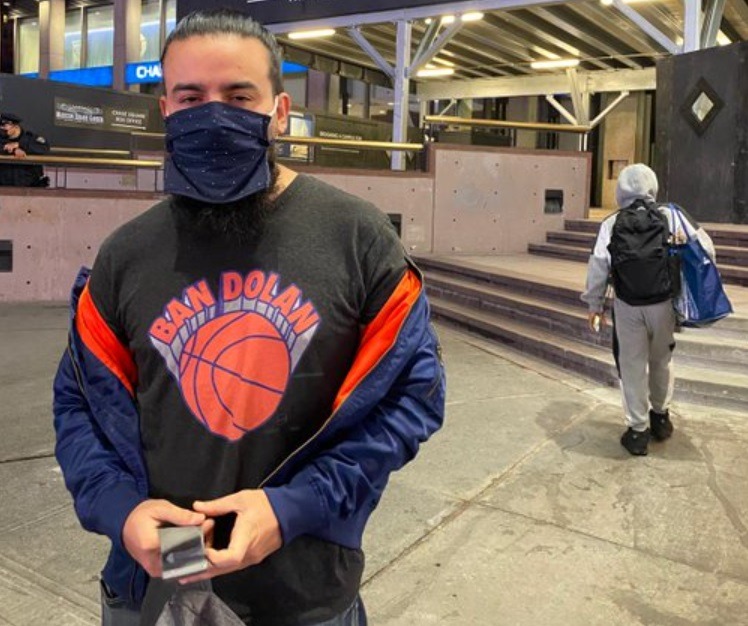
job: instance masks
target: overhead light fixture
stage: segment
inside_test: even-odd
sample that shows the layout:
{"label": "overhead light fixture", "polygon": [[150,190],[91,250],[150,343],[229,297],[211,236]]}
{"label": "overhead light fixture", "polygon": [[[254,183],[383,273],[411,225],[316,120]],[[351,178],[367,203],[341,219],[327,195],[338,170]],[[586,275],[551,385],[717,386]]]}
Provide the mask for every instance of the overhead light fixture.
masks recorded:
{"label": "overhead light fixture", "polygon": [[320,29],[318,30],[300,31],[292,32],[288,34],[289,39],[296,40],[317,38],[326,37],[334,35],[336,31],[333,29]]}
{"label": "overhead light fixture", "polygon": [[446,15],[441,17],[441,23],[446,25],[454,23],[456,19],[454,15]]}
{"label": "overhead light fixture", "polygon": [[423,66],[427,69],[437,69],[438,66],[432,63],[427,63]]}
{"label": "overhead light fixture", "polygon": [[464,22],[470,22],[479,21],[483,19],[484,15],[482,12],[469,12],[461,15],[461,20]]}
{"label": "overhead light fixture", "polygon": [[422,78],[435,77],[448,76],[454,74],[455,69],[451,68],[443,67],[445,68],[428,68],[422,69],[417,71],[416,76]]}
{"label": "overhead light fixture", "polygon": [[578,66],[580,62],[579,59],[558,59],[556,60],[533,61],[530,65],[532,69],[549,69],[570,68]]}
{"label": "overhead light fixture", "polygon": [[455,63],[451,61],[444,59],[442,59],[437,57],[432,60],[435,62],[448,67],[455,67]]}
{"label": "overhead light fixture", "polygon": [[[652,1],[650,0],[624,0],[622,1],[626,4],[631,4]],[[613,0],[601,0],[601,4],[605,6],[610,6],[613,4]]]}
{"label": "overhead light fixture", "polygon": [[433,19],[431,18],[427,18],[424,20],[425,24],[430,25],[433,21]]}
{"label": "overhead light fixture", "polygon": [[716,40],[718,45],[722,46],[729,45],[733,43],[732,41],[723,31],[719,30],[717,36]]}
{"label": "overhead light fixture", "polygon": [[441,54],[443,54],[452,57],[456,57],[455,53],[454,53],[450,51],[445,48],[441,50]]}

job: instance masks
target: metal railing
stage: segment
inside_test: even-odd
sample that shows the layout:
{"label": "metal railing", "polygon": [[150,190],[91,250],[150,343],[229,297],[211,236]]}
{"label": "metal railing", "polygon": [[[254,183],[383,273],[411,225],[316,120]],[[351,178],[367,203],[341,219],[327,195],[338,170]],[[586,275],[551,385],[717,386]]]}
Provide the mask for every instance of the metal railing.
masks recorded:
{"label": "metal railing", "polygon": [[448,124],[466,126],[474,126],[496,128],[505,128],[534,131],[566,132],[569,133],[584,134],[592,130],[591,126],[534,122],[518,122],[512,121],[454,117],[448,116],[427,115],[423,118],[425,122],[433,124]]}

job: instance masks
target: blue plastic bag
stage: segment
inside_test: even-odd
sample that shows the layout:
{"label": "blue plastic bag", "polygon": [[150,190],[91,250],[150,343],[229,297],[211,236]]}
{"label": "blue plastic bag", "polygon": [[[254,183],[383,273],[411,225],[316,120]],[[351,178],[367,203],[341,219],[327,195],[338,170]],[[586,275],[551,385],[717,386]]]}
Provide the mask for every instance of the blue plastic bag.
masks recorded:
{"label": "blue plastic bag", "polygon": [[672,246],[672,251],[680,257],[681,273],[681,291],[674,299],[674,305],[679,325],[687,327],[700,327],[709,325],[725,317],[733,312],[732,306],[724,290],[721,277],[716,266],[696,236],[689,236],[682,214],[675,205],[670,205],[674,220],[677,219],[687,239],[686,243]]}

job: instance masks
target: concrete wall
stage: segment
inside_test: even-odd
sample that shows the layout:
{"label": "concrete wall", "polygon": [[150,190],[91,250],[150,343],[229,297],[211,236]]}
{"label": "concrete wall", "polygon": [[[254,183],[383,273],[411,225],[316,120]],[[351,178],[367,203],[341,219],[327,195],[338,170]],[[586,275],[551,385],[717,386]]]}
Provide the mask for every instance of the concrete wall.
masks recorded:
{"label": "concrete wall", "polygon": [[[498,148],[450,147],[450,149],[437,148],[435,152],[434,235],[433,252],[439,254],[496,254],[525,252],[528,244],[543,242],[547,231],[563,229],[563,219],[583,218],[587,211],[590,168],[590,154],[577,152],[537,151]],[[564,190],[564,209],[562,213],[549,215],[544,214],[545,193],[547,189]]]}
{"label": "concrete wall", "polygon": [[[590,161],[588,154],[477,147],[433,146],[430,156],[431,170],[427,173],[395,173],[386,171],[326,170],[318,168],[300,169],[373,203],[385,212],[401,214],[401,236],[406,249],[415,254],[496,254],[524,252],[529,242],[543,242],[546,231],[563,228],[563,219],[584,217],[588,204]],[[145,210],[161,198],[158,194],[29,189],[25,190],[0,190],[0,239],[13,240],[13,272],[0,272],[0,301],[67,300],[71,283],[81,265],[91,265],[102,241],[113,229]],[[559,189],[564,191],[564,213],[549,215],[544,214],[545,189]]]}
{"label": "concrete wall", "polygon": [[13,240],[13,272],[0,272],[0,301],[15,301],[66,300],[74,278],[82,264],[90,266],[102,241],[115,227],[136,216],[156,201],[156,195],[111,195],[45,191],[4,191],[0,197],[0,239]]}

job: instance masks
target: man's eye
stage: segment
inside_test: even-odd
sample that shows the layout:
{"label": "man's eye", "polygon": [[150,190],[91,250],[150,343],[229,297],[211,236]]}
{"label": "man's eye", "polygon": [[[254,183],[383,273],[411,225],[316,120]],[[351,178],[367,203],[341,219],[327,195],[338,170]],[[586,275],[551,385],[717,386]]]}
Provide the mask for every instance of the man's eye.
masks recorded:
{"label": "man's eye", "polygon": [[196,96],[182,96],[184,97],[180,98],[179,102],[183,104],[188,104],[195,103],[199,101],[199,98]]}
{"label": "man's eye", "polygon": [[244,95],[235,95],[231,98],[235,101],[246,103],[251,101],[251,97]]}

